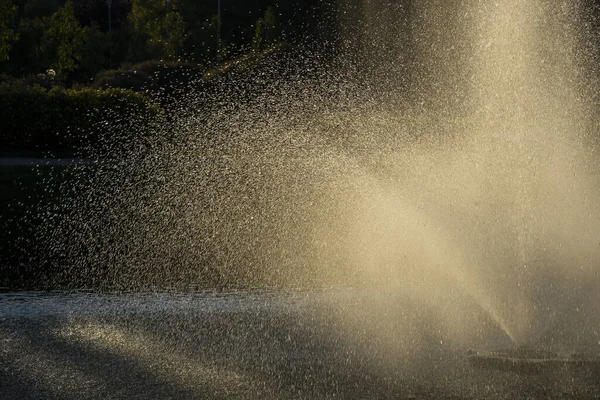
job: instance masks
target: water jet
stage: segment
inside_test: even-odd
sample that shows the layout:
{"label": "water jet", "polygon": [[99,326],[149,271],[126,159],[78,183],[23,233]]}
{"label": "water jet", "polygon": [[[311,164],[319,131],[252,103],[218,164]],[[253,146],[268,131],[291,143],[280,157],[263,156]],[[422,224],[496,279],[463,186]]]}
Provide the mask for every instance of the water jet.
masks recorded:
{"label": "water jet", "polygon": [[[179,382],[191,399],[203,377],[209,386],[234,385],[259,398],[263,389],[275,397],[282,385],[298,398],[297,387],[324,390],[311,397],[356,393],[356,381],[383,397],[410,397],[422,386],[429,396],[532,397],[528,384],[518,377],[507,381],[497,370],[531,373],[568,370],[543,389],[551,396],[556,386],[585,398],[600,392],[597,380],[590,384],[578,370],[596,370],[599,335],[600,185],[597,161],[595,88],[580,1],[461,1],[451,5],[441,0],[382,2],[345,0],[341,31],[348,52],[326,75],[309,77],[279,64],[291,77],[272,84],[261,71],[254,81],[243,76],[222,80],[214,93],[194,93],[178,103],[186,110],[158,128],[153,150],[125,163],[100,163],[82,189],[66,204],[67,214],[42,227],[53,261],[66,262],[62,277],[71,284],[100,282],[111,288],[150,292],[146,299],[122,294],[90,299],[87,308],[71,305],[48,317],[58,325],[46,331],[48,345],[22,362],[29,367],[38,355],[48,361],[32,369],[37,377],[64,357],[48,352],[57,344],[95,359],[97,365],[124,365],[135,369],[134,375]],[[24,342],[9,341],[17,335],[32,336],[42,322],[6,327],[7,353],[17,359]],[[185,294],[196,287],[246,290],[213,296]],[[490,396],[489,376],[502,384]],[[159,292],[170,285],[184,295]],[[105,380],[116,387],[123,384],[104,374]],[[174,365],[156,372],[157,365]],[[570,355],[575,349],[585,357]]]}
{"label": "water jet", "polygon": [[564,355],[560,355],[556,353],[523,346],[519,347],[486,351],[478,351],[468,350],[468,357],[471,364],[476,368],[489,369],[493,369],[518,373],[531,374],[542,373],[552,371],[563,372],[567,371],[576,372],[583,372],[595,374],[600,373],[600,359],[594,358],[590,358],[580,354]]}

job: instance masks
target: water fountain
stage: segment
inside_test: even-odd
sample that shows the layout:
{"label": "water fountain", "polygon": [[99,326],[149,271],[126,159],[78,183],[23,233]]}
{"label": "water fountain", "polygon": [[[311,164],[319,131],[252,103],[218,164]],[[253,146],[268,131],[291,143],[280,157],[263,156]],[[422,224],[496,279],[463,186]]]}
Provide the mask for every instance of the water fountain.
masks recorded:
{"label": "water fountain", "polygon": [[[442,393],[477,397],[530,396],[521,378],[472,374],[466,349],[482,349],[470,359],[488,365],[504,358],[555,360],[554,354],[578,352],[590,357],[598,353],[600,224],[596,124],[592,52],[583,1],[462,1],[451,4],[434,0],[380,3],[363,0],[344,0],[339,5],[342,56],[336,68],[325,70],[309,59],[282,83],[236,76],[210,96],[212,108],[206,113],[205,92],[179,99],[185,111],[169,125],[157,126],[157,142],[127,162],[101,164],[67,205],[68,216],[45,227],[44,237],[52,236],[50,257],[69,266],[55,276],[63,282],[138,290],[201,287],[310,291],[277,299],[250,291],[233,307],[229,299],[166,298],[158,302],[166,323],[153,315],[88,321],[78,316],[52,329],[50,343],[73,343],[83,351],[120,360],[137,360],[134,366],[193,393],[196,378],[252,396],[277,393],[277,380],[285,382],[282,393],[303,397],[294,391],[321,384],[324,393],[350,393],[356,379],[376,394],[408,394],[423,386],[429,398]],[[545,395],[557,387],[583,396],[600,392],[586,374],[567,372],[555,378],[542,377]],[[290,369],[282,357],[261,358],[267,338],[275,338],[273,344],[303,372]],[[10,334],[8,354],[25,346]],[[266,383],[261,389],[246,386],[263,378]],[[202,347],[209,342],[223,354]],[[547,349],[525,351],[524,346]],[[343,380],[334,371],[346,371]]]}
{"label": "water fountain", "polygon": [[[552,331],[567,329],[563,320],[584,309],[594,309],[598,299],[588,294],[598,286],[598,212],[594,133],[596,117],[593,103],[594,80],[588,68],[591,59],[584,2],[546,4],[542,2],[461,2],[448,8],[435,1],[423,1],[411,8],[413,25],[392,27],[392,35],[409,32],[419,51],[413,63],[425,66],[413,84],[422,97],[423,107],[443,116],[440,120],[426,113],[425,130],[444,132],[445,138],[425,137],[425,144],[406,144],[410,156],[394,154],[390,166],[409,178],[400,182],[379,182],[377,191],[366,189],[364,214],[357,226],[357,234],[367,244],[354,250],[367,274],[377,274],[410,282],[407,276],[426,279],[428,287],[454,285],[467,292],[491,315],[513,341],[519,345],[570,346],[577,335],[573,330],[561,345]],[[377,5],[358,2],[363,20],[368,21],[388,12]],[[388,25],[370,24],[365,40],[389,39]],[[383,56],[386,63],[405,66],[404,53]],[[590,351],[597,345],[590,335]],[[387,86],[395,79],[385,75]],[[419,267],[407,270],[410,261]]]}

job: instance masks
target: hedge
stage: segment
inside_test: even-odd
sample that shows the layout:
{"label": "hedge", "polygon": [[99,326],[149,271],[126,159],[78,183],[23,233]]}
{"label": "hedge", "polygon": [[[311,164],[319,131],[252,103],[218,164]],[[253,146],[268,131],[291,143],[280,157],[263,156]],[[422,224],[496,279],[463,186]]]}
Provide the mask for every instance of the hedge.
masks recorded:
{"label": "hedge", "polygon": [[121,151],[133,146],[142,145],[151,132],[152,123],[161,116],[161,109],[142,94],[131,91],[118,89],[95,90],[86,88],[78,90],[55,87],[49,90],[37,85],[27,86],[17,82],[2,82],[0,86],[0,152],[5,153],[33,152],[80,155],[78,156],[97,154],[108,151]]}

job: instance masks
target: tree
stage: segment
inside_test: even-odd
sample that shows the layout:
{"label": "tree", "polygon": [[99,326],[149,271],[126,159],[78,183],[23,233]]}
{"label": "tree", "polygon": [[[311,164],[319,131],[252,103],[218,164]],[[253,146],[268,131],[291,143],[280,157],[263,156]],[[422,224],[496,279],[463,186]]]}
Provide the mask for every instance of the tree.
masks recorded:
{"label": "tree", "polygon": [[260,17],[256,23],[254,37],[252,41],[252,51],[259,51],[268,47],[274,43],[276,38],[276,16],[273,7],[268,7],[261,19]]}
{"label": "tree", "polygon": [[11,0],[0,0],[0,62],[8,60],[13,43],[18,40],[18,35],[13,28],[13,26],[17,13],[17,6],[12,4]]}
{"label": "tree", "polygon": [[10,65],[13,74],[20,75],[32,73],[36,74],[45,71],[48,67],[43,58],[41,45],[44,34],[48,27],[49,21],[49,17],[35,17],[31,18],[23,18],[19,20],[18,27],[19,40],[14,45],[11,52]]}
{"label": "tree", "polygon": [[[217,56],[217,41],[218,19],[218,15],[211,15],[203,20],[197,20],[192,26],[188,42],[187,41],[189,54],[198,61],[212,65]],[[222,51],[219,55],[223,56]],[[224,44],[222,40],[220,44]]]}
{"label": "tree", "polygon": [[177,10],[177,2],[172,1],[172,11],[167,13],[167,8],[164,0],[133,0],[131,13],[129,18],[138,37],[146,47],[150,57],[157,58],[174,58],[178,56],[182,49],[187,35],[186,25],[183,19]]}
{"label": "tree", "polygon": [[69,0],[50,18],[49,26],[42,39],[42,53],[47,64],[48,68],[54,69],[60,78],[65,78],[74,71],[80,68],[82,56],[82,51],[85,40],[85,30],[79,23],[75,17],[71,1]]}
{"label": "tree", "polygon": [[167,58],[173,59],[177,57],[180,53],[187,36],[185,23],[181,15],[177,12],[170,12],[165,17],[163,23],[163,32],[165,40],[164,43],[164,53]]}
{"label": "tree", "polygon": [[91,76],[108,66],[109,62],[107,55],[109,51],[110,45],[107,35],[103,32],[101,32],[97,24],[93,23],[91,25],[84,28],[83,36],[84,38],[82,48],[81,69],[84,75]]}

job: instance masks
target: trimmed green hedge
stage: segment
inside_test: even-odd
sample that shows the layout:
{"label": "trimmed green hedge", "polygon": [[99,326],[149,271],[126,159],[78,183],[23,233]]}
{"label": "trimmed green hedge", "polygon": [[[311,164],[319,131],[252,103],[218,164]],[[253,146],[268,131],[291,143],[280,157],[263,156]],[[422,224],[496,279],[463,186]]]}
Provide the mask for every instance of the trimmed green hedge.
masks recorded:
{"label": "trimmed green hedge", "polygon": [[106,89],[107,88],[117,88],[130,89],[135,91],[152,90],[160,89],[161,92],[168,91],[173,85],[186,84],[200,76],[204,73],[206,68],[199,64],[184,62],[174,62],[154,61],[150,60],[142,63],[131,65],[123,65],[119,69],[105,70],[96,75],[91,86],[94,88]]}
{"label": "trimmed green hedge", "polygon": [[161,114],[161,109],[140,93],[118,89],[108,89],[104,90],[84,89],[76,90],[57,87],[48,90],[40,86],[26,86],[17,82],[2,82],[0,86],[0,152],[38,152],[62,154],[85,155],[99,154],[108,151],[122,151],[132,147],[142,145],[148,136],[151,125]]}

